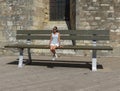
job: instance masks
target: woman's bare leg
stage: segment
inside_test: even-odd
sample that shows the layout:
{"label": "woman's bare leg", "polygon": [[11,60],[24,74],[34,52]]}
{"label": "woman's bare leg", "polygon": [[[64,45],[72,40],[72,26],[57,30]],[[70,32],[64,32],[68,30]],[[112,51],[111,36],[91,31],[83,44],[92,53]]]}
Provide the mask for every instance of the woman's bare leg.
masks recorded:
{"label": "woman's bare leg", "polygon": [[56,50],[57,46],[52,46],[51,45],[50,50],[53,54],[53,56],[52,60],[56,60],[54,59],[58,57],[55,50]]}
{"label": "woman's bare leg", "polygon": [[53,54],[54,56],[56,52],[55,49],[58,47],[56,46],[50,46],[50,50]]}

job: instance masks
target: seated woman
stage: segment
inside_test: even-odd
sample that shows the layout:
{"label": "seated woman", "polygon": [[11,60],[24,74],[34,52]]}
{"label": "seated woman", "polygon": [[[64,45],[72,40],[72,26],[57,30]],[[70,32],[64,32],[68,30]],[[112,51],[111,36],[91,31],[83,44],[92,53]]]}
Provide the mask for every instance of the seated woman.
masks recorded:
{"label": "seated woman", "polygon": [[54,26],[54,27],[51,34],[50,38],[49,47],[50,45],[50,50],[53,54],[53,56],[52,60],[56,60],[54,59],[58,57],[55,50],[56,50],[57,47],[60,47],[60,33],[58,31],[56,26]]}

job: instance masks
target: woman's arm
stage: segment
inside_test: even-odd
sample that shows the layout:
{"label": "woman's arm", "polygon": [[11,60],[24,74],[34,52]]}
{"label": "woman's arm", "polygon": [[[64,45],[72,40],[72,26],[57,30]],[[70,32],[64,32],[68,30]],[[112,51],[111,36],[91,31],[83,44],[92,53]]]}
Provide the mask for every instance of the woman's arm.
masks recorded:
{"label": "woman's arm", "polygon": [[49,46],[50,46],[52,39],[52,33],[50,36]]}
{"label": "woman's arm", "polygon": [[60,45],[60,33],[58,33],[58,37],[59,47]]}

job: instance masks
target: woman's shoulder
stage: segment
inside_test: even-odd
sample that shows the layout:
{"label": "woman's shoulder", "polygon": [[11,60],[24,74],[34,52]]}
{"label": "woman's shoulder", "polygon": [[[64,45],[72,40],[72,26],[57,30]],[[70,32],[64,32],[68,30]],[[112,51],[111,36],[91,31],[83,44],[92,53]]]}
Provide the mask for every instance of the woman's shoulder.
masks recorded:
{"label": "woman's shoulder", "polygon": [[57,32],[57,34],[60,34],[60,32]]}

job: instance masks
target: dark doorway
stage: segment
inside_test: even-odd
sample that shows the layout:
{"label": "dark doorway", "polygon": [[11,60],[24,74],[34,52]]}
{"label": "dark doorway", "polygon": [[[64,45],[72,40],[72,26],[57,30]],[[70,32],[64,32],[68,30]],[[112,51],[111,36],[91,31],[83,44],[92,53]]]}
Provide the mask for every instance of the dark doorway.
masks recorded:
{"label": "dark doorway", "polygon": [[70,18],[70,0],[50,0],[50,21],[63,21],[67,20],[67,22]]}

